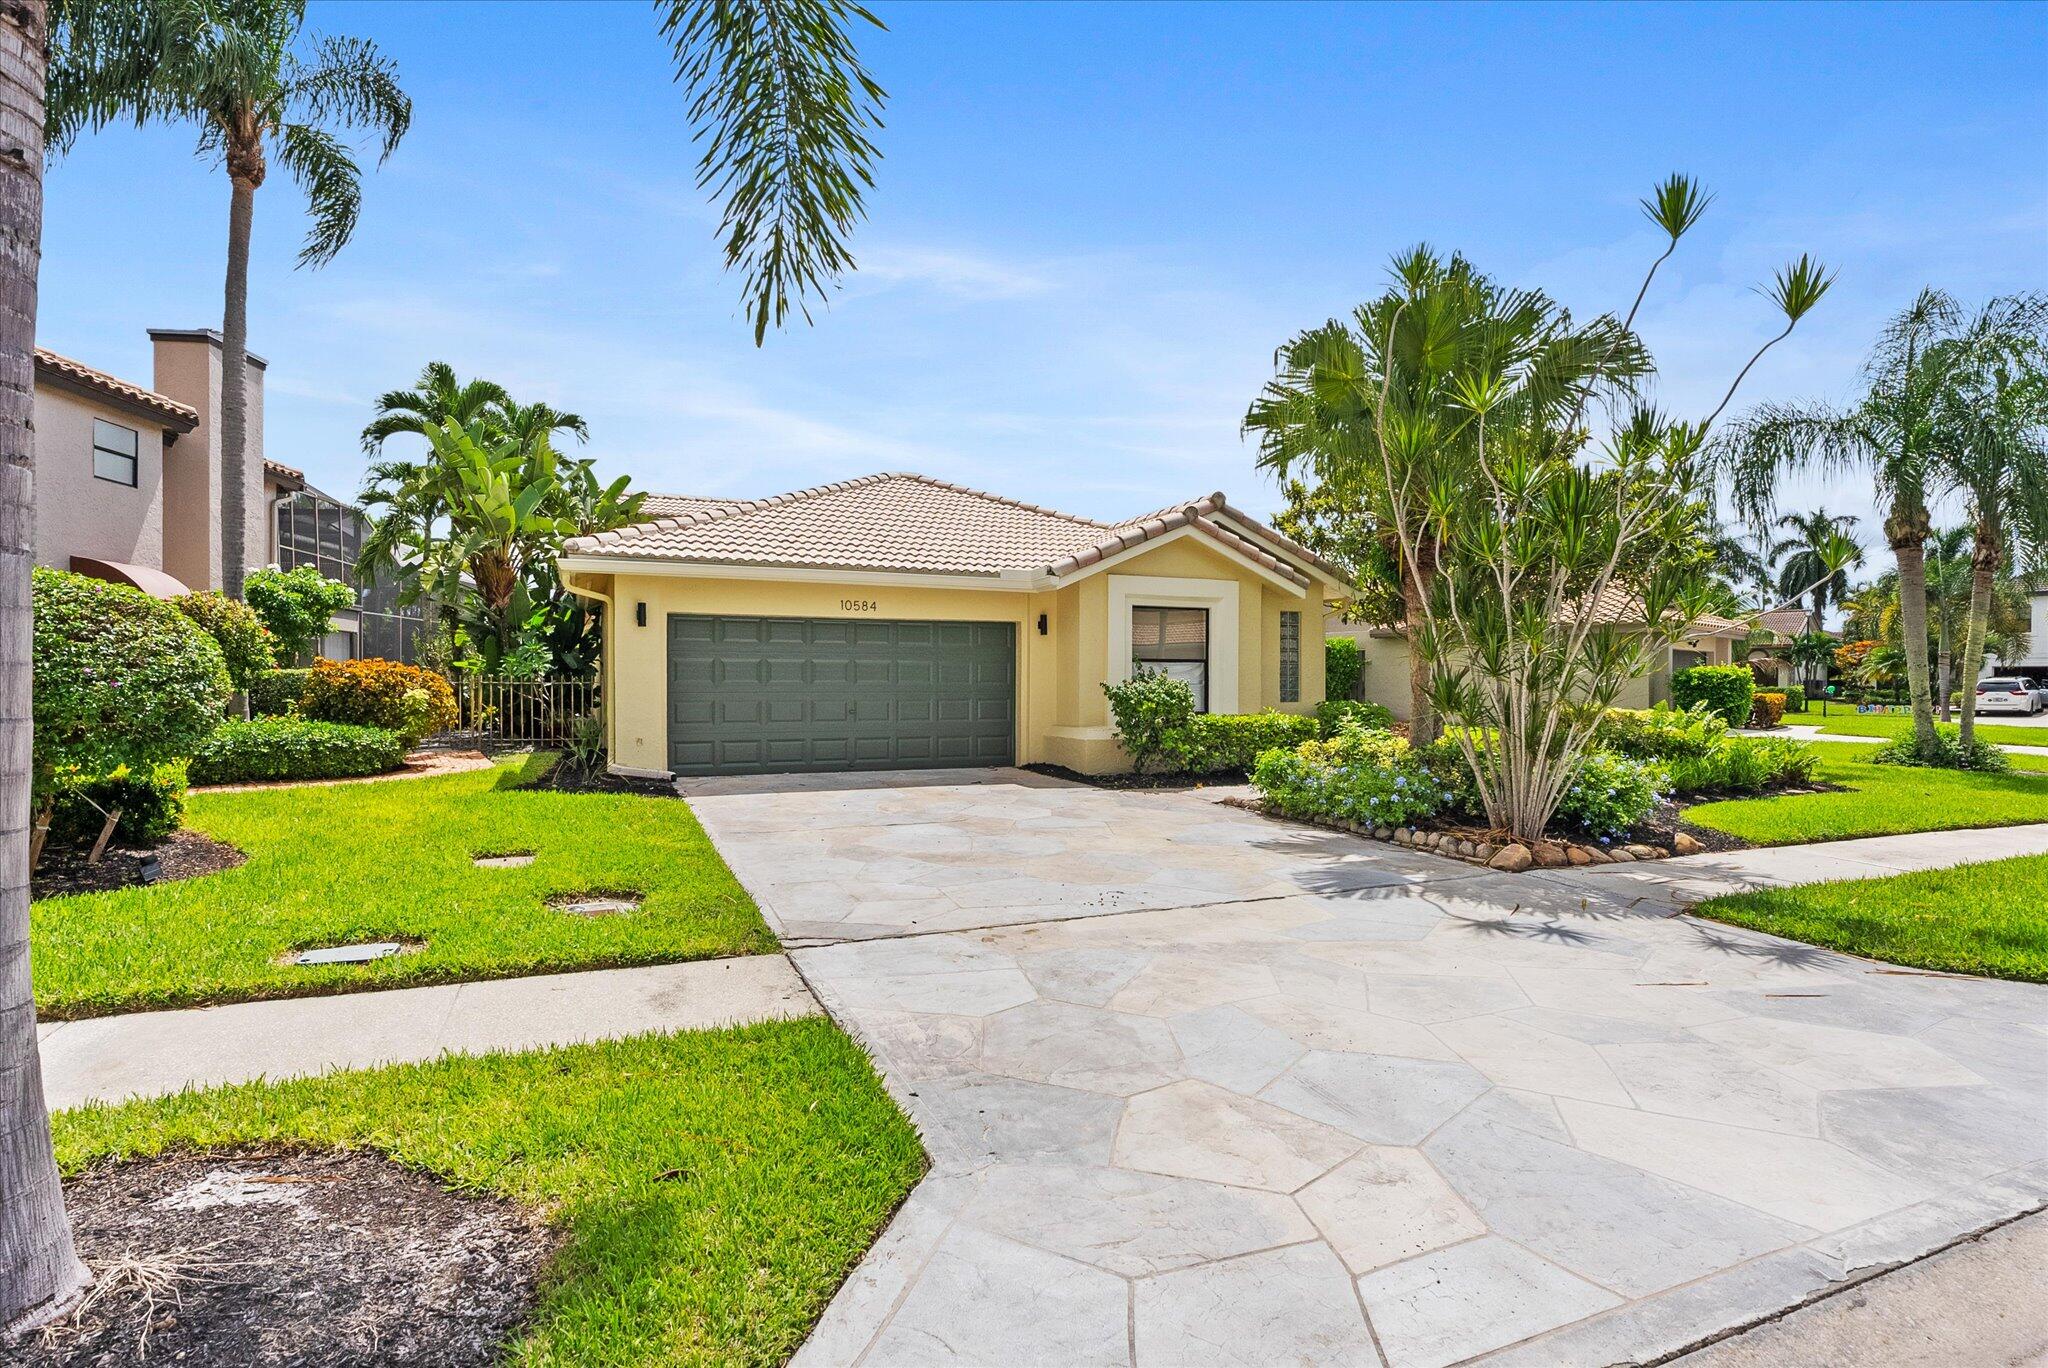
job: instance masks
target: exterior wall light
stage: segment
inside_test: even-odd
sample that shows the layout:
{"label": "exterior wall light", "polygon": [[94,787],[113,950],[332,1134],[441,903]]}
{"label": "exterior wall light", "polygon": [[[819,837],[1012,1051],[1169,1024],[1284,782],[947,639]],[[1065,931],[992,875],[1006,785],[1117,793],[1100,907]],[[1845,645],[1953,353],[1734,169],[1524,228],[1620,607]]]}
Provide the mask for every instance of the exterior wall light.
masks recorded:
{"label": "exterior wall light", "polygon": [[1039,613],[1037,620],[1037,631],[1040,636],[1044,636],[1048,634],[1048,615],[1045,613]]}
{"label": "exterior wall light", "polygon": [[644,628],[647,624],[647,606],[644,601],[636,602],[635,618],[637,626]]}

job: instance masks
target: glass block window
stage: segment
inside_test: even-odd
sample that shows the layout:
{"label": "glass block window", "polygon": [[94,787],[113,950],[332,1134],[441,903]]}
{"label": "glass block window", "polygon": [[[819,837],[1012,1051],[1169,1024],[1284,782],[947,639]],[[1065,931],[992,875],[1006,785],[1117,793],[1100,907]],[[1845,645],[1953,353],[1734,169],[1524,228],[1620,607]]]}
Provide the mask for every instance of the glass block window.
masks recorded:
{"label": "glass block window", "polygon": [[1301,614],[1297,611],[1284,611],[1280,613],[1279,686],[1280,701],[1284,703],[1300,702]]}

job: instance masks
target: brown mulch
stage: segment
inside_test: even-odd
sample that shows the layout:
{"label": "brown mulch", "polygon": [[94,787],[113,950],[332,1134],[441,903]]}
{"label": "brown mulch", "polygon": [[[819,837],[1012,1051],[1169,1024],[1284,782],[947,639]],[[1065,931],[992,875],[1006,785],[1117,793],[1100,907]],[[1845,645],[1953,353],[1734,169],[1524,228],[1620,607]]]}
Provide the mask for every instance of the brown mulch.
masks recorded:
{"label": "brown mulch", "polygon": [[1225,771],[1196,776],[1181,772],[1086,774],[1056,764],[1032,763],[1020,767],[1025,770],[1050,777],[1111,790],[1184,790],[1217,786],[1229,786],[1244,783],[1248,777],[1243,771]]}
{"label": "brown mulch", "polygon": [[248,858],[240,849],[192,830],[180,829],[153,846],[110,845],[98,865],[87,865],[88,845],[46,848],[32,879],[32,899],[113,890],[142,884],[142,862],[152,854],[158,858],[162,871],[159,883],[196,877],[236,867]]}
{"label": "brown mulch", "polygon": [[80,1255],[96,1277],[87,1301],[71,1316],[8,1350],[7,1362],[31,1368],[121,1368],[158,1363],[188,1368],[288,1365],[299,1368],[416,1364],[447,1368],[496,1364],[530,1312],[555,1239],[535,1213],[500,1198],[458,1195],[377,1155],[324,1152],[177,1156],[98,1166],[64,1185]]}

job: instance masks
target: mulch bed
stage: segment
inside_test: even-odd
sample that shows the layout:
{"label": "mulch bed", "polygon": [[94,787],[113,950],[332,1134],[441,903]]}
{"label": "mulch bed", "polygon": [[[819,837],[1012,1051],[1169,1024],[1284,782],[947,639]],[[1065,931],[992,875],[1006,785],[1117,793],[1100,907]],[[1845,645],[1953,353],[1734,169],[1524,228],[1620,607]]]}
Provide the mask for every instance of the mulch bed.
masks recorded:
{"label": "mulch bed", "polygon": [[325,1153],[180,1155],[97,1167],[64,1185],[79,1251],[97,1280],[79,1311],[10,1350],[9,1363],[36,1368],[123,1368],[155,1362],[193,1368],[291,1365],[296,1368],[415,1364],[447,1368],[498,1363],[534,1304],[538,1280],[554,1248],[554,1237],[535,1214],[501,1198],[458,1195],[377,1155]]}
{"label": "mulch bed", "polygon": [[152,855],[158,857],[162,872],[158,883],[196,877],[236,867],[248,858],[240,849],[194,831],[180,829],[153,846],[110,845],[97,865],[86,864],[90,845],[46,848],[32,881],[33,900],[62,895],[106,891],[141,885],[143,860]]}
{"label": "mulch bed", "polygon": [[621,793],[652,797],[677,798],[681,796],[672,780],[643,779],[612,774],[601,768],[590,772],[585,772],[565,762],[556,764],[539,778],[521,785],[521,791],[549,791],[571,793],[616,794]]}
{"label": "mulch bed", "polygon": [[1111,790],[1185,790],[1205,787],[1237,785],[1246,782],[1248,777],[1243,771],[1224,771],[1201,775],[1173,772],[1098,774],[1085,774],[1060,765],[1036,763],[1022,766],[1025,770],[1050,777]]}

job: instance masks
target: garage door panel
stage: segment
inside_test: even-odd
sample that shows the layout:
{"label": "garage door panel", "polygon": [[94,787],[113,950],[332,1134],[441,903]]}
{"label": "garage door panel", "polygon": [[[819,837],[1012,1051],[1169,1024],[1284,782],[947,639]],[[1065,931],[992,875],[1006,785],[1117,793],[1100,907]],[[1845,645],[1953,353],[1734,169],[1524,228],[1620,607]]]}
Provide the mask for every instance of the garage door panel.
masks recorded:
{"label": "garage door panel", "polygon": [[1010,624],[676,616],[669,619],[670,768],[685,774],[1002,764],[1014,759],[1014,632]]}

